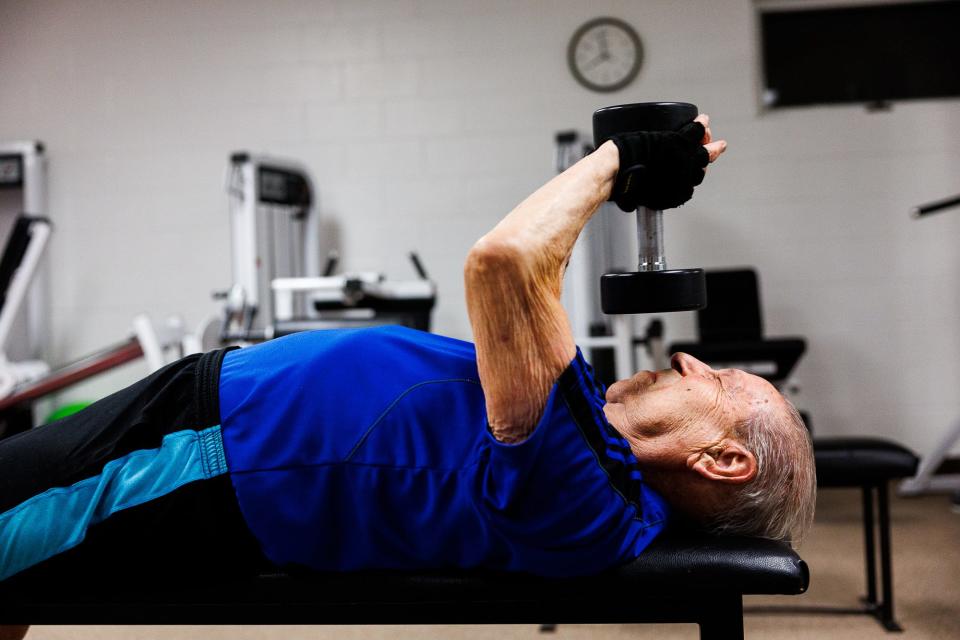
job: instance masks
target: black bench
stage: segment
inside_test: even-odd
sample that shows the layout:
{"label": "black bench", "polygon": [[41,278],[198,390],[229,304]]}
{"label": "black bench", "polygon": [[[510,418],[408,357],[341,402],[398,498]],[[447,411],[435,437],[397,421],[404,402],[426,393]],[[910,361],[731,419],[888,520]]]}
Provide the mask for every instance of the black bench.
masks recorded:
{"label": "black bench", "polygon": [[[919,460],[913,452],[894,442],[878,438],[858,437],[835,437],[831,438],[815,438],[814,443],[818,488],[861,488],[867,592],[863,599],[864,607],[858,611],[874,616],[887,631],[901,631],[901,626],[895,621],[891,553],[891,535],[888,485],[891,480],[910,477],[915,474]],[[881,598],[877,596],[877,550],[879,546]]]}
{"label": "black bench", "polygon": [[0,586],[0,624],[315,624],[636,623],[694,623],[700,626],[701,638],[743,638],[743,594],[802,594],[808,587],[809,575],[805,562],[786,544],[760,539],[710,536],[692,533],[673,533],[658,540],[636,560],[617,569],[595,576],[565,579],[547,579],[524,575],[477,572],[408,574],[392,572],[298,575],[268,575],[228,584],[179,584],[166,587],[120,584],[105,593],[90,589],[87,577],[77,576],[77,584],[49,583],[13,590]]}

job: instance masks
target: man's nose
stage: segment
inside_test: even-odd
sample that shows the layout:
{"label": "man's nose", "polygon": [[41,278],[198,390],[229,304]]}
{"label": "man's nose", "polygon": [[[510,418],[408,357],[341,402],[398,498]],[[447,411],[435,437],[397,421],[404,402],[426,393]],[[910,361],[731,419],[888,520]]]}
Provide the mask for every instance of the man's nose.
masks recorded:
{"label": "man's nose", "polygon": [[687,353],[678,352],[671,357],[671,366],[683,375],[688,375],[692,374],[705,373],[712,371],[711,367]]}

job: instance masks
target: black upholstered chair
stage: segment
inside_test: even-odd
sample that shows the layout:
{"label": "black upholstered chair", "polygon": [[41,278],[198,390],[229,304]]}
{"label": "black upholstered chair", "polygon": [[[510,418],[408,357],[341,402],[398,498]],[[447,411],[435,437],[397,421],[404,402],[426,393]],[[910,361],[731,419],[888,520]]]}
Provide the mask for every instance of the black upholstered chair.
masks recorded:
{"label": "black upholstered chair", "polygon": [[[867,591],[863,599],[863,612],[872,615],[889,631],[902,631],[894,616],[894,596],[892,579],[891,534],[888,486],[891,480],[914,476],[919,460],[914,453],[897,443],[880,438],[862,437],[833,437],[829,438],[813,438],[819,488],[856,488],[861,490]],[[876,568],[879,551],[879,576]],[[878,577],[881,586],[878,599]]]}
{"label": "black upholstered chair", "polygon": [[[892,441],[871,437],[814,437],[813,441],[818,484],[818,488],[854,488],[861,489],[867,587],[861,610],[830,609],[837,613],[858,612],[874,616],[889,631],[901,630],[894,617],[891,560],[891,542],[888,487],[890,481],[914,475],[919,461],[913,452]],[[804,338],[764,338],[758,277],[753,269],[711,271],[707,274],[708,308],[698,313],[699,342],[693,343],[678,343],[671,345],[670,352],[686,352],[712,365],[745,367],[779,386],[784,383],[807,347]],[[811,427],[809,416],[804,415],[807,426]],[[879,576],[877,569],[879,552]]]}
{"label": "black upholstered chair", "polygon": [[91,585],[91,576],[78,576],[75,584],[61,582],[0,588],[0,624],[373,624],[580,623],[697,623],[703,639],[735,639],[743,637],[742,596],[746,594],[800,594],[808,588],[808,567],[787,544],[765,540],[671,532],[661,536],[638,559],[613,571],[584,578],[548,579],[516,574],[476,572],[433,572],[416,574],[393,572],[293,575],[269,575],[228,584],[190,580],[167,586],[152,584],[147,576],[142,584],[118,584],[100,588]]}

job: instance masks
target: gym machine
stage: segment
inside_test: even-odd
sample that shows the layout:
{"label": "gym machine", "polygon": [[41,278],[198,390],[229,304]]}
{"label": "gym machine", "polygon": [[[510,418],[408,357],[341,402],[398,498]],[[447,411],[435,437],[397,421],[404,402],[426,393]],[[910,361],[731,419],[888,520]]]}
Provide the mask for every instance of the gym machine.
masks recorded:
{"label": "gym machine", "polygon": [[[960,441],[960,421],[957,421],[944,435],[934,448],[922,458],[916,475],[903,481],[899,486],[899,495],[910,496],[941,491],[952,491],[952,501],[955,507],[960,507],[960,473],[938,473],[950,455],[951,451]],[[915,207],[911,211],[911,215],[918,219],[956,207],[960,207],[960,193],[954,196]]]}
{"label": "gym machine", "polygon": [[21,214],[16,218],[0,262],[0,397],[7,396],[19,387],[41,377],[50,371],[47,363],[40,359],[12,360],[7,354],[23,344],[12,341],[17,322],[22,321],[20,312],[28,295],[51,233],[51,224],[46,218]]}
{"label": "gym machine", "polygon": [[0,424],[0,434],[6,436],[41,423],[34,410],[39,401],[87,378],[143,356],[152,371],[167,363],[167,351],[173,348],[178,355],[183,353],[180,342],[185,335],[178,319],[172,318],[165,327],[156,328],[146,316],[135,317],[130,338],[53,371],[43,358],[43,345],[48,329],[46,322],[49,316],[43,258],[54,227],[44,214],[46,210],[46,159],[44,145],[35,141],[0,144],[0,233],[7,239],[0,261]]}
{"label": "gym machine", "polygon": [[48,304],[41,269],[42,260],[51,232],[50,222],[44,215],[46,211],[46,158],[43,144],[34,140],[0,144],[0,237],[6,237],[5,251],[0,262],[0,397],[7,395],[19,386],[47,373],[49,368],[42,358],[42,345],[47,330]]}
{"label": "gym machine", "polygon": [[415,253],[410,258],[420,279],[405,281],[389,281],[381,273],[363,272],[335,275],[339,260],[335,251],[328,255],[321,273],[319,217],[315,207],[313,185],[305,166],[293,161],[238,151],[230,156],[227,177],[232,246],[233,285],[227,290],[215,293],[213,297],[225,301],[222,316],[208,321],[198,332],[204,350],[227,344],[257,342],[299,331],[324,328],[401,324],[429,331],[431,312],[436,300],[436,290]]}

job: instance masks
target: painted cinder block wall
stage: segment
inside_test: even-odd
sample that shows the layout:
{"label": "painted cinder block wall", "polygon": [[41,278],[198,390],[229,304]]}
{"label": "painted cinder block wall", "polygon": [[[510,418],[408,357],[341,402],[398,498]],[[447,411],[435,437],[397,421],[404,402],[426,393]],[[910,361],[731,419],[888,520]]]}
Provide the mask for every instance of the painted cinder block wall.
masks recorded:
{"label": "painted cinder block wall", "polygon": [[[276,2],[141,2],[64,0],[0,3],[0,139],[38,138],[48,145],[50,161],[50,214],[57,226],[50,253],[52,304],[50,359],[60,363],[123,337],[134,314],[145,310],[157,318],[178,312],[192,325],[218,309],[209,292],[229,283],[229,247],[223,175],[229,151],[247,149],[294,157],[310,166],[319,191],[320,210],[348,268],[381,269],[396,277],[413,276],[405,254],[416,248],[441,289],[434,327],[442,333],[468,339],[469,327],[462,300],[461,261],[473,241],[553,172],[553,132],[563,128],[588,129],[591,111],[606,104],[655,99],[693,100],[713,116],[716,133],[730,140],[730,150],[689,205],[667,215],[667,250],[672,264],[683,266],[755,265],[761,273],[768,335],[805,335],[811,346],[797,373],[804,388],[798,402],[811,411],[820,434],[881,433],[924,451],[960,412],[960,216],[955,212],[918,222],[907,218],[908,206],[960,190],[957,100],[898,102],[891,111],[871,113],[856,105],[761,112],[758,105],[754,7],[748,0],[620,1],[283,0]],[[576,84],[566,69],[565,48],[571,34],[582,22],[599,15],[614,15],[634,24],[646,44],[646,62],[637,83],[611,96],[590,93]],[[117,388],[145,372],[137,363],[74,390],[72,397],[90,397]],[[692,314],[668,316],[669,339],[692,337]]]}

